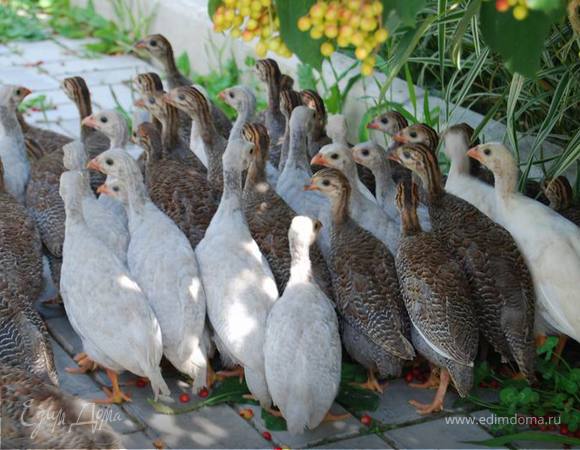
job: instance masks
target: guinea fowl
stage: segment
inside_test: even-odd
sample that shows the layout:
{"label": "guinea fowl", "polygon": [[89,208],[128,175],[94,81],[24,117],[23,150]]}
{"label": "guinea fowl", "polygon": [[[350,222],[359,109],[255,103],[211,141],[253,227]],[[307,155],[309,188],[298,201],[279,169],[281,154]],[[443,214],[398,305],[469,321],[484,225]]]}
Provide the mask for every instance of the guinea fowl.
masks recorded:
{"label": "guinea fowl", "polygon": [[106,164],[99,168],[109,175],[107,159],[114,161],[113,172],[119,176],[112,179],[110,175],[105,185],[100,188],[101,192],[115,197],[122,201],[128,211],[130,240],[127,255],[128,266],[131,274],[142,289],[155,313],[161,329],[164,354],[174,367],[194,380],[192,389],[196,392],[206,385],[208,364],[207,351],[203,345],[203,338],[206,310],[206,300],[199,269],[194,252],[188,240],[171,219],[155,206],[147,193],[138,164],[122,150],[114,149],[105,152],[100,156]]}
{"label": "guinea fowl", "polygon": [[25,302],[29,305],[33,305],[42,292],[43,288],[42,246],[40,236],[34,222],[28,214],[26,209],[7,191],[4,181],[4,164],[0,159],[0,283],[5,283],[10,290],[11,298]]}
{"label": "guinea fowl", "polygon": [[[376,194],[377,203],[383,208],[391,219],[396,220],[399,224],[400,218],[395,202],[396,190],[396,185],[394,179],[393,166],[394,162],[387,160],[387,152],[384,148],[372,141],[356,144],[351,150],[353,158],[355,162],[368,168],[373,174],[375,178]],[[424,205],[418,205],[417,212],[421,225],[428,232],[431,228],[428,210]],[[408,170],[399,165],[404,172],[409,172]]]}
{"label": "guinea fowl", "polygon": [[[134,84],[141,97],[147,97],[151,94],[159,93],[164,91],[164,89],[162,81],[158,74],[154,72],[150,72],[146,73],[142,73],[137,75],[134,80]],[[151,122],[161,130],[161,122],[146,110],[144,120],[140,123],[147,122]],[[185,118],[187,119],[186,128],[190,132],[190,121],[188,117]],[[140,108],[136,102],[135,106]]]}
{"label": "guinea fowl", "polygon": [[216,334],[216,346],[221,353],[227,355],[227,359],[238,364],[244,369],[246,381],[250,391],[265,409],[271,406],[271,399],[266,381],[263,350],[267,318],[271,308],[278,297],[278,292],[274,278],[266,260],[251,235],[242,210],[242,172],[248,168],[253,148],[253,144],[240,140],[234,140],[229,143],[223,156],[224,188],[219,207],[196,251],[206,292],[208,316]]}
{"label": "guinea fowl", "polygon": [[350,214],[348,205],[351,188],[347,179],[339,170],[326,168],[316,173],[312,178],[311,183],[304,189],[320,191],[328,197],[332,208],[332,225],[329,265],[340,323],[343,343],[349,355],[368,370],[369,375],[366,387],[382,392],[382,388],[375,377],[377,371],[380,377],[399,376],[405,361],[413,359],[415,352],[408,338],[409,325],[400,291],[393,257],[381,241],[355,223]]}
{"label": "guinea fowl", "polygon": [[268,93],[268,106],[265,113],[265,123],[271,142],[270,159],[275,167],[279,167],[280,155],[281,150],[280,145],[281,140],[284,134],[286,120],[280,109],[281,73],[278,65],[276,61],[272,59],[262,59],[257,61],[256,66],[257,74],[261,81],[265,83]]}
{"label": "guinea fowl", "polygon": [[325,126],[326,128],[327,115],[325,106],[323,100],[317,92],[313,90],[308,89],[300,92],[303,104],[307,106],[315,111],[315,123],[309,141],[309,156],[312,158],[323,146],[331,143],[330,138],[326,135]]}
{"label": "guinea fowl", "polygon": [[[135,45],[136,48],[145,50],[155,59],[161,64],[166,75],[169,89],[185,86],[191,86],[193,83],[179,71],[175,62],[173,49],[169,41],[162,34],[154,34],[146,37]],[[209,103],[209,106],[213,122],[218,133],[227,139],[229,135],[232,125],[230,121],[222,110],[212,101],[205,95],[206,99]]]}
{"label": "guinea fowl", "polygon": [[163,352],[161,331],[157,320],[143,292],[120,259],[95,237],[85,222],[82,204],[83,175],[77,171],[67,171],[61,175],[60,190],[66,209],[66,232],[60,289],[66,311],[72,327],[81,339],[84,351],[89,359],[104,367],[112,383],[112,392],[107,390],[108,399],[103,402],[120,403],[128,399],[119,386],[117,373],[126,369],[137,375],[149,378],[156,400],[160,394],[169,395],[169,390],[161,374],[159,366]]}
{"label": "guinea fowl", "polygon": [[324,226],[317,240],[325,259],[329,252],[330,214],[329,204],[319,192],[304,191],[304,186],[309,183],[312,173],[307,154],[307,144],[308,136],[314,120],[314,111],[305,106],[298,106],[292,113],[290,121],[290,146],[287,160],[276,186],[276,193],[298,214],[318,218]]}
{"label": "guinea fowl", "polygon": [[268,318],[264,348],[266,377],[272,400],[286,420],[288,431],[293,434],[302,433],[306,427],[313,430],[325,419],[340,419],[345,417],[331,416],[329,411],[338,393],[341,376],[341,345],[337,317],[332,303],[313,279],[309,254],[309,250],[316,240],[316,236],[322,225],[320,222],[303,216],[297,216],[292,221],[288,234],[288,239],[292,256],[291,275],[283,294],[273,306]]}
{"label": "guinea fowl", "polygon": [[409,126],[407,119],[400,113],[396,111],[388,111],[375,117],[367,124],[367,128],[380,131],[392,138],[396,134],[400,131]]}
{"label": "guinea fowl", "polygon": [[[206,175],[201,173],[166,154],[162,145],[159,131],[151,123],[144,123],[139,126],[136,132],[136,141],[143,149],[145,153],[145,179],[148,192],[154,204],[175,222],[180,229],[187,237],[194,249],[202,239],[217,208],[218,199],[211,191],[207,181]],[[107,164],[103,161],[101,165]]]}
{"label": "guinea fowl", "polygon": [[35,309],[30,299],[16,292],[2,276],[0,282],[0,365],[7,365],[25,370],[58,386],[58,378],[47,328],[43,320]]}
{"label": "guinea fowl", "polygon": [[122,441],[106,421],[101,419],[103,412],[94,409],[94,405],[62,391],[52,384],[24,370],[0,364],[0,386],[2,397],[2,448],[15,448],[94,449],[119,449]]}
{"label": "guinea fowl", "polygon": [[358,178],[357,167],[349,148],[341,144],[329,144],[321,149],[317,155],[312,159],[311,164],[338,169],[344,174],[349,181],[350,188],[349,203],[349,210],[352,218],[357,224],[374,235],[378,239],[387,246],[390,252],[395,254],[399,239],[398,223],[389,217],[385,211],[378,205],[375,198],[366,188]]}
{"label": "guinea fowl", "polygon": [[194,87],[189,86],[185,87],[179,87],[174,89],[165,95],[165,100],[170,104],[185,112],[191,117],[193,124],[197,126],[200,134],[200,140],[199,145],[192,140],[190,143],[192,150],[207,168],[207,181],[215,194],[219,197],[221,195],[223,183],[222,156],[225,150],[227,142],[225,138],[219,134],[217,132],[209,112],[209,105],[203,93]]}
{"label": "guinea fowl", "polygon": [[289,90],[282,90],[280,93],[280,109],[285,119],[285,130],[281,145],[278,166],[278,170],[282,173],[288,156],[290,145],[290,118],[295,108],[302,105],[302,99],[295,91]]}
{"label": "guinea fowl", "polygon": [[31,171],[23,135],[22,131],[16,117],[16,111],[9,100],[5,104],[0,102],[0,158],[4,166],[4,186],[7,192],[11,194],[14,198],[22,204],[25,204],[25,193],[29,180]]}
{"label": "guinea fowl", "polygon": [[517,191],[518,172],[517,165],[511,153],[504,145],[497,143],[478,145],[468,152],[468,156],[476,159],[488,167],[495,175],[495,195],[500,223],[506,227],[514,238],[525,257],[532,274],[537,297],[536,320],[536,333],[541,336],[555,331],[580,341],[580,304],[578,300],[578,280],[580,276],[580,228],[545,205],[522,195]]}
{"label": "guinea fowl", "polygon": [[[411,323],[411,337],[415,349],[433,365],[441,368],[439,386],[434,401],[428,406],[415,401],[410,401],[422,415],[442,410],[448,384],[451,379],[461,397],[466,397],[473,386],[474,380],[473,368],[478,346],[478,327],[468,282],[461,266],[453,257],[437,234],[422,232],[416,212],[419,197],[417,187],[414,183],[399,183],[397,188],[396,199],[397,206],[401,213],[401,241],[396,256],[396,265],[401,291]],[[431,386],[427,382],[424,387]]]}
{"label": "guinea fowl", "polygon": [[578,226],[580,226],[580,206],[573,203],[574,194],[569,181],[565,176],[560,176],[554,179],[545,179],[542,183],[542,189],[549,202],[549,207]]}
{"label": "guinea fowl", "polygon": [[420,178],[427,193],[427,202],[433,230],[461,263],[469,282],[482,335],[506,361],[515,360],[522,374],[530,381],[534,381],[534,356],[533,335],[535,299],[531,277],[518,247],[509,233],[470,204],[444,191],[441,185],[441,175],[436,156],[430,149],[419,144],[405,144],[393,151],[389,157],[410,169]]}
{"label": "guinea fowl", "polygon": [[[269,138],[264,124],[244,124],[243,135],[246,140],[254,144],[254,150],[246,177],[243,195],[244,213],[252,236],[267,260],[272,270],[279,292],[283,292],[289,279],[291,271],[291,253],[288,241],[288,231],[295,213],[277,193],[267,181],[265,169],[268,158]],[[330,276],[322,255],[316,246],[311,246],[310,254],[313,276],[323,291],[329,298],[333,298]]]}

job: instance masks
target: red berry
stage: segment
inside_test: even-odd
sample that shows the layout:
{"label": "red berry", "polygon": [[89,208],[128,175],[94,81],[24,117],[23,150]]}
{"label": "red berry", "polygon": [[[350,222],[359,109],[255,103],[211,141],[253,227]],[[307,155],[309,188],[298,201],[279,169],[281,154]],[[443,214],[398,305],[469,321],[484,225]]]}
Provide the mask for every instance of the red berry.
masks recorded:
{"label": "red berry", "polygon": [[574,433],[574,437],[576,438],[579,438],[580,440],[580,429],[579,429]]}
{"label": "red berry", "polygon": [[548,427],[545,425],[540,425],[539,427],[540,431],[544,432],[548,430]]}
{"label": "red berry", "polygon": [[548,429],[549,431],[553,431],[556,430],[557,426],[556,428],[556,425],[552,424],[550,425],[548,425]]}
{"label": "red berry", "polygon": [[362,416],[360,420],[362,424],[368,427],[369,426],[372,424],[372,419],[368,414],[367,416],[366,414]]}
{"label": "red berry", "polygon": [[499,382],[496,380],[492,380],[491,384],[490,382],[490,387],[494,389],[497,389],[499,386]]}
{"label": "red berry", "polygon": [[272,450],[284,450],[280,447],[277,447]]}
{"label": "red berry", "polygon": [[147,386],[148,382],[147,380],[142,378],[138,378],[135,383],[136,387],[141,388],[143,388]]}
{"label": "red berry", "polygon": [[190,400],[190,395],[187,393],[182,393],[179,397],[179,401],[182,403],[188,403]]}
{"label": "red berry", "polygon": [[414,376],[418,376],[422,374],[422,372],[420,368],[418,367],[414,367],[412,370],[412,372]]}
{"label": "red berry", "polygon": [[263,438],[268,441],[270,441],[272,440],[272,436],[270,432],[266,431],[265,430],[262,434]]}
{"label": "red berry", "polygon": [[240,410],[239,414],[241,417],[247,420],[250,420],[253,416],[254,414],[252,410],[253,409],[247,408]]}
{"label": "red berry", "polygon": [[567,435],[569,432],[568,426],[566,424],[562,424],[559,428],[559,433],[563,435]]}
{"label": "red berry", "polygon": [[479,383],[479,387],[484,388],[488,387],[488,384],[482,381],[482,382]]}
{"label": "red berry", "polygon": [[202,398],[207,398],[209,394],[208,390],[206,388],[202,388],[198,393],[198,396]]}
{"label": "red berry", "polygon": [[507,0],[496,0],[496,10],[499,12],[504,12],[508,10],[509,8],[509,1]]}
{"label": "red berry", "polygon": [[411,372],[407,372],[407,374],[405,376],[405,380],[407,383],[411,383],[414,379],[413,373]]}

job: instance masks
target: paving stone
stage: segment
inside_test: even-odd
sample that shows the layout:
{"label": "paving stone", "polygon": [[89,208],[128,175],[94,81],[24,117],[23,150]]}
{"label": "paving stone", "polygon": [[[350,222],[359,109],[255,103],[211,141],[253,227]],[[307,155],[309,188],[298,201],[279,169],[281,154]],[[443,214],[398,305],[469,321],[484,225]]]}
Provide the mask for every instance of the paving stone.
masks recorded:
{"label": "paving stone", "polygon": [[335,449],[360,449],[358,450],[367,449],[389,449],[393,448],[390,446],[383,440],[374,434],[367,435],[325,444],[314,448]]}
{"label": "paving stone", "polygon": [[58,123],[63,130],[65,134],[66,134],[74,138],[78,138],[80,131],[80,123],[78,118],[75,119],[62,120],[58,122]]}
{"label": "paving stone", "polygon": [[[274,441],[283,446],[287,446],[291,448],[301,448],[310,447],[331,439],[349,438],[358,435],[362,427],[358,420],[351,416],[344,420],[323,423],[314,430],[306,430],[302,435],[293,435],[286,431],[270,431]],[[251,421],[256,429],[261,432],[268,431],[261,417],[261,408],[256,405],[235,405],[238,411],[245,408],[251,408],[254,414]],[[333,414],[343,414],[348,413],[340,405],[336,404],[332,408]]]}
{"label": "paving stone", "polygon": [[41,95],[46,96],[46,102],[49,104],[59,105],[68,104],[72,102],[60,87],[56,89],[48,91],[43,91],[38,94],[33,91],[32,95],[27,98],[31,99]]}
{"label": "paving stone", "polygon": [[[116,84],[114,85],[96,86],[91,88],[91,94],[94,102],[98,105],[99,109],[108,109],[115,108],[117,105],[115,98],[116,96],[118,103],[122,105],[124,109],[128,111],[133,109],[133,101],[139,95],[126,85],[124,84]],[[114,97],[112,92],[114,92]]]}
{"label": "paving stone", "polygon": [[59,83],[47,75],[41,73],[35,68],[30,68],[29,70],[25,70],[21,67],[9,67],[1,69],[1,75],[2,83],[9,84],[15,84],[25,86],[35,91],[52,90],[59,88]]}
{"label": "paving stone", "polygon": [[46,41],[26,42],[20,42],[10,43],[9,48],[13,51],[21,55],[27,63],[48,62],[77,59],[78,55],[66,48],[50,40],[44,40]]}
{"label": "paving stone", "polygon": [[6,53],[0,53],[0,67],[6,68],[7,67],[19,66],[24,65],[26,61],[21,55],[10,52],[8,49]]}
{"label": "paving stone", "polygon": [[73,355],[82,351],[82,344],[80,339],[72,328],[66,316],[49,319],[46,322],[48,327],[52,335],[55,339],[69,355]]}
{"label": "paving stone", "polygon": [[42,65],[42,69],[52,76],[60,77],[73,74],[94,72],[95,71],[106,71],[118,69],[135,68],[141,68],[145,66],[144,62],[132,56],[126,55],[118,56],[107,56],[91,58],[80,58],[69,60],[47,63]]}
{"label": "paving stone", "polygon": [[55,364],[58,370],[60,386],[64,391],[74,395],[78,395],[85,399],[90,399],[95,398],[96,395],[101,393],[101,388],[89,375],[81,374],[71,374],[65,371],[65,368],[70,367],[77,367],[76,363],[56,342],[52,341]]}
{"label": "paving stone", "polygon": [[[423,403],[430,403],[433,399],[435,394],[435,390],[429,389],[417,389],[409,387],[405,381],[401,379],[397,379],[389,382],[380,400],[379,408],[375,411],[369,413],[373,418],[378,420],[387,425],[396,424],[402,424],[420,420],[425,417],[417,413],[415,408],[409,404],[409,400],[416,400]],[[446,395],[444,407],[446,411],[454,411],[453,405],[458,396],[451,388]]]}
{"label": "paving stone", "polygon": [[130,83],[137,74],[147,70],[149,66],[144,65],[140,67],[135,67],[105,71],[96,71],[83,73],[79,73],[76,75],[82,76],[85,80],[88,86],[99,85],[106,85],[117,84],[125,82]]}
{"label": "paving stone", "polygon": [[54,42],[76,53],[80,56],[84,55],[87,51],[85,47],[86,44],[99,42],[97,38],[93,38],[72,39],[64,37],[58,36],[54,38]]}
{"label": "paving stone", "polygon": [[153,443],[154,439],[149,436],[143,432],[136,432],[121,436],[121,440],[122,446],[126,449],[150,449],[154,448]]}
{"label": "paving stone", "polygon": [[30,118],[30,121],[35,123],[42,124],[49,122],[57,122],[70,119],[78,118],[78,109],[73,103],[69,101],[70,102],[58,105],[54,105],[54,107],[43,111],[27,111],[27,118]]}
{"label": "paving stone", "polygon": [[493,437],[477,425],[473,424],[450,424],[446,423],[445,418],[435,420],[431,420],[418,424],[406,427],[391,430],[384,433],[388,440],[392,440],[399,448],[460,448],[464,449],[481,447],[474,444],[468,444],[467,441],[482,441]]}

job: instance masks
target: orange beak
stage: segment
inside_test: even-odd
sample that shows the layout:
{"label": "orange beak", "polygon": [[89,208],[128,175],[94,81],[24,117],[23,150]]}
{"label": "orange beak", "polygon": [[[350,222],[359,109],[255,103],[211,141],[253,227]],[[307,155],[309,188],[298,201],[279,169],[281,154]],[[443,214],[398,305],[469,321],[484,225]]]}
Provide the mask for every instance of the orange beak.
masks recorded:
{"label": "orange beak", "polygon": [[379,129],[379,125],[373,121],[369,123],[368,123],[366,127],[368,129]]}
{"label": "orange beak", "polygon": [[145,101],[141,98],[136,100],[135,99],[134,105],[136,108],[143,109],[145,108]]}
{"label": "orange beak", "polygon": [[224,89],[223,91],[221,91],[218,95],[219,98],[223,101],[225,101],[226,95],[226,93]]}
{"label": "orange beak", "polygon": [[403,144],[407,143],[407,139],[403,136],[399,134],[395,134],[393,137],[393,140],[399,143],[403,143]]}
{"label": "orange beak", "polygon": [[325,157],[325,156],[319,153],[317,153],[312,159],[310,163],[312,165],[328,166],[328,162]]}
{"label": "orange beak", "polygon": [[93,115],[87,117],[82,120],[81,125],[83,125],[92,128],[97,128],[97,122],[95,118],[94,119]]}
{"label": "orange beak", "polygon": [[147,44],[145,40],[139,40],[134,46],[135,49],[143,49],[147,48]]}
{"label": "orange beak", "polygon": [[482,162],[482,157],[477,146],[475,147],[470,149],[467,153],[468,156],[478,161]]}
{"label": "orange beak", "polygon": [[98,187],[96,192],[99,194],[112,195],[112,191],[105,185],[107,184],[104,184]]}
{"label": "orange beak", "polygon": [[313,183],[312,184],[304,186],[304,191],[317,191],[319,190],[318,186]]}
{"label": "orange beak", "polygon": [[25,87],[20,87],[20,91],[21,91],[22,98],[24,98],[31,94],[32,92],[31,90]]}
{"label": "orange beak", "polygon": [[101,167],[96,158],[93,158],[87,165],[87,167],[88,169],[97,171],[102,172]]}
{"label": "orange beak", "polygon": [[175,106],[175,105],[171,96],[170,93],[165,93],[162,98],[164,102],[170,105]]}
{"label": "orange beak", "polygon": [[389,152],[391,153],[388,153],[387,157],[389,160],[394,161],[398,163],[401,163],[401,161],[397,154],[398,153],[393,152]]}

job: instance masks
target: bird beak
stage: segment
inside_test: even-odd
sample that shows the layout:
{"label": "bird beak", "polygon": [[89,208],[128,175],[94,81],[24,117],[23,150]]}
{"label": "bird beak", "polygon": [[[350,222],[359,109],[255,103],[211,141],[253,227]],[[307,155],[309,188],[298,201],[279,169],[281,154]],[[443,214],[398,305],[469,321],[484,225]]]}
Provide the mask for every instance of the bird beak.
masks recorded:
{"label": "bird beak", "polygon": [[319,153],[317,153],[312,159],[310,163],[312,165],[328,166],[328,162],[325,157],[325,156]]}
{"label": "bird beak", "polygon": [[390,152],[389,154],[388,152],[387,158],[392,161],[394,161],[400,164],[401,163],[401,159],[399,158],[397,153],[395,152]]}
{"label": "bird beak", "polygon": [[98,187],[96,192],[99,194],[111,195],[112,193],[106,185],[107,184],[102,184],[102,185]]}
{"label": "bird beak", "polygon": [[221,91],[218,95],[219,98],[223,101],[225,101],[226,95],[225,90]]}
{"label": "bird beak", "polygon": [[134,105],[136,108],[143,109],[145,108],[145,101],[141,98],[136,100],[135,99]]}
{"label": "bird beak", "polygon": [[24,98],[31,94],[32,92],[31,90],[25,87],[21,87],[20,90],[21,88],[22,97]]}
{"label": "bird beak", "polygon": [[88,169],[97,171],[102,172],[101,167],[97,160],[97,158],[93,158],[87,165],[87,167]]}
{"label": "bird beak", "polygon": [[468,156],[478,161],[482,162],[482,158],[483,159],[479,151],[479,150],[478,146],[475,147],[470,149],[467,153]]}
{"label": "bird beak", "polygon": [[318,186],[313,183],[312,184],[304,186],[304,191],[317,191],[319,190]]}
{"label": "bird beak", "polygon": [[366,128],[369,129],[379,129],[378,123],[377,125],[373,120],[372,122],[368,123]]}
{"label": "bird beak", "polygon": [[175,106],[175,105],[170,94],[169,93],[165,93],[162,98],[164,102],[170,105]]}
{"label": "bird beak", "polygon": [[399,143],[403,143],[403,144],[407,143],[407,139],[403,136],[399,134],[395,134],[393,137],[393,140]]}
{"label": "bird beak", "polygon": [[92,128],[97,128],[97,122],[95,118],[91,115],[82,120],[81,125],[83,125]]}
{"label": "bird beak", "polygon": [[139,40],[134,46],[135,49],[143,49],[147,48],[147,44],[145,40]]}

